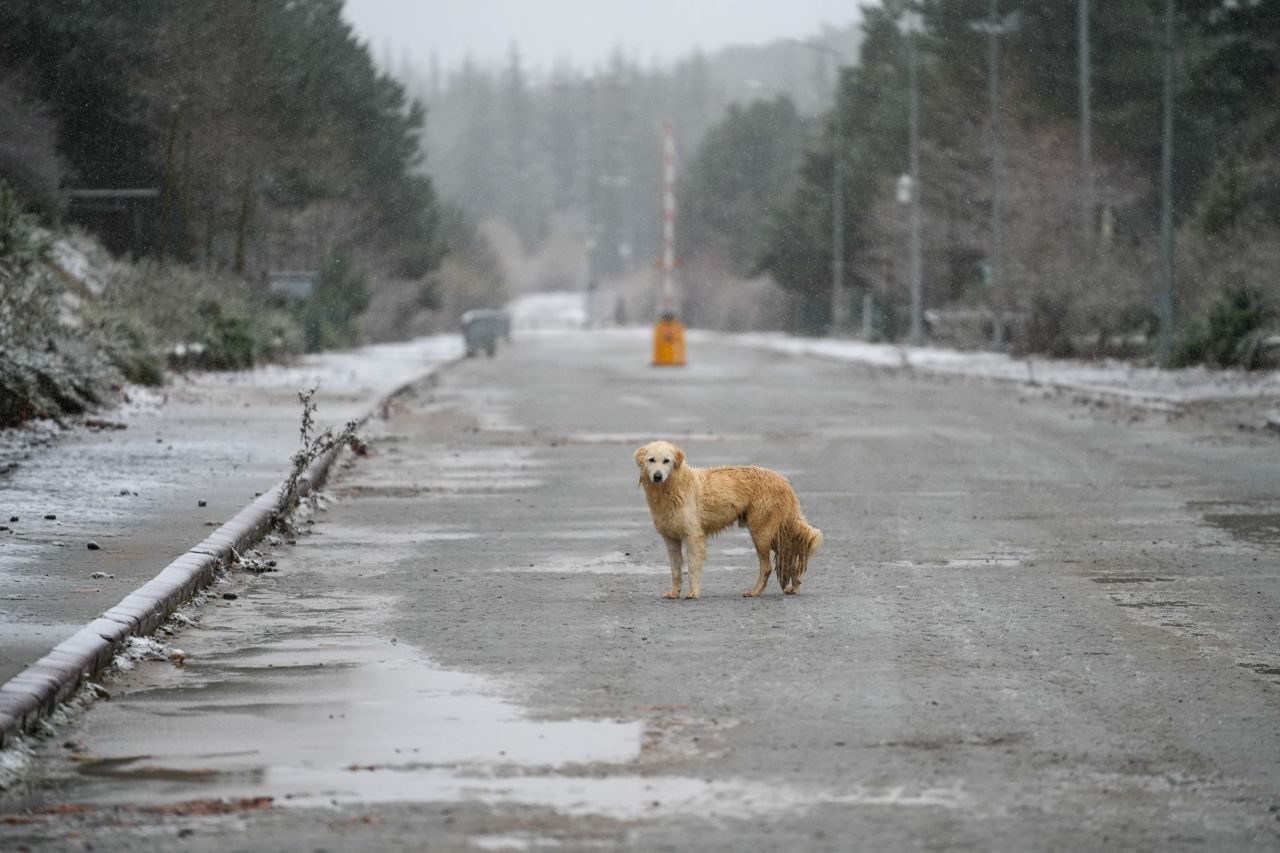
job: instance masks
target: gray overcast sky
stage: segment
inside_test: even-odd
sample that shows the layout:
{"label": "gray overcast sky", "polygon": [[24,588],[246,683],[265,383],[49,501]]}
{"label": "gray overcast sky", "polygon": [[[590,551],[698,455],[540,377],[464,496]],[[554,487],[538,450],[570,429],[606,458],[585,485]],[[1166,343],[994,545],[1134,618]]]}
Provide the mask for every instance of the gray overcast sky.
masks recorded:
{"label": "gray overcast sky", "polygon": [[388,49],[397,61],[404,50],[425,71],[434,50],[444,70],[456,67],[467,56],[484,65],[505,65],[510,45],[517,44],[525,67],[547,72],[558,59],[567,58],[578,68],[588,69],[602,62],[616,46],[640,62],[666,62],[682,57],[698,47],[708,51],[734,44],[756,44],[780,38],[814,35],[824,23],[842,27],[857,18],[860,0],[346,0],[346,18],[370,46],[375,59],[382,63]]}

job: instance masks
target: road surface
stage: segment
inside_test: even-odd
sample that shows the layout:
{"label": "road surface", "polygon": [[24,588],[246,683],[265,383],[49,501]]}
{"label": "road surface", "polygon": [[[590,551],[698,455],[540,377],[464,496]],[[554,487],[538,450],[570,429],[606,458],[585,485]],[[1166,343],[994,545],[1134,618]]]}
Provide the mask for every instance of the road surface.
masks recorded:
{"label": "road surface", "polygon": [[[643,334],[619,332],[523,339],[494,359],[469,360],[414,388],[370,434],[370,454],[342,465],[296,543],[264,546],[278,572],[231,575],[184,627],[106,686],[113,696],[67,722],[33,757],[27,783],[0,801],[0,847],[180,849],[721,850],[977,849],[1275,850],[1280,843],[1280,458],[1274,436],[1236,432],[1161,411],[1089,405],[1015,386],[887,372],[705,340],[692,343],[687,369],[651,369]],[[631,451],[656,436],[679,442],[692,464],[755,463],[786,473],[825,540],[798,596],[740,597],[756,575],[746,531],[725,532],[710,546],[700,601],[666,601],[665,549],[649,522]]]}

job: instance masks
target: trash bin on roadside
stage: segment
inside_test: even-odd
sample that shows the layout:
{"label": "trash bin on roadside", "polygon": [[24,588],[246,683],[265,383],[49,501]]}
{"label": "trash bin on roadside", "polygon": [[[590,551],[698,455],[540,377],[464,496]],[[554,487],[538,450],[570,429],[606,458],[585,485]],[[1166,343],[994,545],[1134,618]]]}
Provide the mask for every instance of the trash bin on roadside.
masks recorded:
{"label": "trash bin on roadside", "polygon": [[489,357],[495,356],[498,339],[510,340],[510,319],[505,311],[496,309],[473,309],[463,314],[461,319],[466,355],[471,358],[483,350]]}

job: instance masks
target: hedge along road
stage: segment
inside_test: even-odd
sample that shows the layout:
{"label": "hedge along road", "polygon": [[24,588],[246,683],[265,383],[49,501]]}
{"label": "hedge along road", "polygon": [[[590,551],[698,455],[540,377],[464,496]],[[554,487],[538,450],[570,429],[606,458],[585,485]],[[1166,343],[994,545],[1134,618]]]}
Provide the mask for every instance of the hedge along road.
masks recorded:
{"label": "hedge along road", "polygon": [[[170,849],[176,833],[190,849],[429,846],[433,849],[821,849],[932,847],[995,849],[1275,849],[1280,788],[1278,597],[1274,438],[1231,434],[1138,410],[1088,408],[1003,385],[924,379],[695,339],[686,369],[650,369],[644,335],[624,331],[521,340],[497,358],[466,361],[409,392],[371,433],[370,456],[349,460],[331,477],[331,501],[294,548],[277,548],[278,573],[235,578],[170,641],[186,653],[185,667],[144,659],[108,686],[114,695],[64,728],[34,759],[28,785],[0,802],[0,842],[38,846],[84,832],[98,849]],[[700,602],[665,601],[665,550],[649,523],[631,451],[658,435],[682,443],[692,464],[759,463],[789,475],[809,517],[827,536],[799,596],[740,597],[756,573],[745,531],[713,540]]]}

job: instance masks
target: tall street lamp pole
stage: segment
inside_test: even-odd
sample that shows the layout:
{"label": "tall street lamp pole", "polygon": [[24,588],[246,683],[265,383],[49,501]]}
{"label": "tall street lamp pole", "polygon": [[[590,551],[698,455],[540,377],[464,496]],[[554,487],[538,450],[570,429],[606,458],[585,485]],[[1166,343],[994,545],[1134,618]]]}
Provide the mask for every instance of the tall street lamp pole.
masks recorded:
{"label": "tall street lamp pole", "polygon": [[1173,310],[1174,246],[1172,200],[1172,176],[1174,149],[1174,79],[1176,55],[1174,8],[1174,0],[1164,0],[1164,52],[1163,123],[1161,185],[1162,212],[1161,221],[1161,245],[1160,290],[1158,301],[1159,328],[1158,357],[1161,364],[1167,364],[1171,354],[1172,344]]}
{"label": "tall street lamp pole", "polygon": [[998,0],[990,0],[989,49],[989,84],[992,186],[991,223],[992,256],[990,261],[991,273],[991,287],[994,309],[993,348],[999,350],[1003,348],[1004,342],[1003,318],[1000,303],[999,289],[1003,270],[1003,241],[1001,217],[1001,191],[1002,153],[999,136],[999,81],[998,72],[1000,27],[998,13]]}
{"label": "tall street lamp pole", "polygon": [[832,146],[833,168],[832,191],[832,250],[831,335],[836,335],[847,325],[844,289],[844,214],[843,191],[844,180],[843,131],[843,120],[840,105],[840,61],[843,55],[833,48],[807,41],[798,41],[802,46],[831,56],[835,77],[835,90],[833,98],[833,135]]}
{"label": "tall street lamp pole", "polygon": [[1091,0],[1079,0],[1078,11],[1078,67],[1079,83],[1081,167],[1083,181],[1081,205],[1081,225],[1086,247],[1092,244],[1094,236],[1094,183],[1091,150],[1091,84],[1090,29],[1089,17]]}
{"label": "tall street lamp pole", "polygon": [[919,346],[923,343],[922,292],[922,267],[920,229],[918,128],[919,124],[919,101],[917,35],[921,26],[919,12],[906,12],[903,23],[907,37],[908,53],[908,109],[909,131],[910,211],[910,293],[911,305],[910,328],[910,341],[913,346]]}
{"label": "tall street lamp pole", "polygon": [[988,37],[988,89],[990,118],[991,194],[991,241],[990,256],[987,266],[993,316],[992,347],[998,351],[1004,347],[1004,324],[1000,302],[1000,286],[1003,274],[1003,246],[1001,181],[1003,156],[999,132],[999,37],[1015,25],[1016,13],[1005,21],[1000,21],[998,0],[989,0],[989,19],[969,25],[975,30],[986,33]]}

